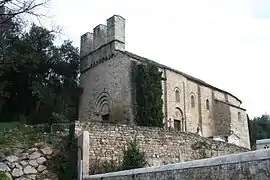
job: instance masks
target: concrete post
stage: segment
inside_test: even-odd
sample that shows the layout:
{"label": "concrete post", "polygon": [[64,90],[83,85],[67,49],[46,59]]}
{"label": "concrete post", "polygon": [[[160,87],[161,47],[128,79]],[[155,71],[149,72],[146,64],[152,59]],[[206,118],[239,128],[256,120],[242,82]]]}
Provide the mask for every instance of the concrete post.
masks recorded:
{"label": "concrete post", "polygon": [[78,138],[77,147],[78,145],[78,153],[77,151],[78,157],[77,168],[78,176],[77,180],[83,180],[85,176],[88,176],[89,174],[89,132],[87,131],[83,131],[83,132]]}

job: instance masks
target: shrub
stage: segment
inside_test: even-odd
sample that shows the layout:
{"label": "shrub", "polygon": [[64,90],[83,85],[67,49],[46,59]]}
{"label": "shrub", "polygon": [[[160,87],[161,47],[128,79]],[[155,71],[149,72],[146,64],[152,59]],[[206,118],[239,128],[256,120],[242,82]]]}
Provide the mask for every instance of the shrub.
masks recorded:
{"label": "shrub", "polygon": [[51,162],[50,163],[52,164],[47,164],[47,166],[51,168],[51,170],[55,172],[60,180],[71,180],[75,178],[76,177],[77,155],[77,140],[75,139],[70,139],[70,137],[68,136],[63,139],[62,145],[59,145],[59,151],[55,154],[54,155]]}
{"label": "shrub", "polygon": [[137,142],[136,137],[133,141],[129,142],[127,150],[124,151],[124,155],[121,169],[124,170],[134,169],[139,168],[145,167],[147,164],[145,153],[140,151],[139,146]]}
{"label": "shrub", "polygon": [[0,180],[12,180],[10,176],[9,176],[5,173],[4,172],[0,172]]}
{"label": "shrub", "polygon": [[102,161],[95,159],[97,160],[91,160],[90,166],[89,169],[89,174],[91,175],[95,174],[99,174],[113,172],[120,171],[121,169],[121,164],[118,162],[114,160],[106,161],[100,162]]}
{"label": "shrub", "polygon": [[117,161],[111,160],[107,162],[104,162],[103,165],[103,173],[115,172],[121,170],[121,167]]}
{"label": "shrub", "polygon": [[141,168],[145,167],[148,163],[147,164],[145,153],[140,151],[139,146],[135,138],[134,140],[128,143],[128,148],[123,152],[124,154],[123,161],[121,162],[115,161],[117,160],[113,160],[102,162],[98,161],[100,160],[94,160],[90,162],[93,162],[89,165],[92,167],[89,167],[89,175],[98,174],[113,172],[124,170],[128,170],[132,169]]}

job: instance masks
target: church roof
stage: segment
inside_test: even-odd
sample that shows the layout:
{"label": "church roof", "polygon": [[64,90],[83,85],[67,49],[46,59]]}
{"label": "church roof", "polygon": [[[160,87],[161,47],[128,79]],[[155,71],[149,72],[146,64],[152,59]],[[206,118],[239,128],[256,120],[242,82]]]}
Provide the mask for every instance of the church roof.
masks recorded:
{"label": "church roof", "polygon": [[126,51],[116,50],[132,58],[142,62],[149,62],[155,64],[159,67],[165,69],[167,69],[176,73],[180,74],[184,76],[188,79],[192,81],[196,82],[200,84],[213,89],[221,92],[226,93],[237,99],[241,104],[242,102],[242,101],[232,94],[228,92],[218,88],[209,84],[204,81],[189,75],[180,71],[176,70],[172,68],[156,62],[141,56],[139,56],[133,53]]}

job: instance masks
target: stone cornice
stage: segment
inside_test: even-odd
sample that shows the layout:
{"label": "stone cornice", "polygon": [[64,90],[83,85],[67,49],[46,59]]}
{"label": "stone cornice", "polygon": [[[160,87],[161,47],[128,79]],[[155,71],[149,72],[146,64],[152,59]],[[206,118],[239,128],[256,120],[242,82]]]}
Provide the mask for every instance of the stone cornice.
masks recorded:
{"label": "stone cornice", "polygon": [[85,69],[79,72],[82,74],[89,70],[90,69],[98,65],[99,64],[100,64],[111,59],[117,55],[114,53],[112,53],[108,55],[98,59],[99,60],[94,61],[94,63],[91,63],[90,66]]}

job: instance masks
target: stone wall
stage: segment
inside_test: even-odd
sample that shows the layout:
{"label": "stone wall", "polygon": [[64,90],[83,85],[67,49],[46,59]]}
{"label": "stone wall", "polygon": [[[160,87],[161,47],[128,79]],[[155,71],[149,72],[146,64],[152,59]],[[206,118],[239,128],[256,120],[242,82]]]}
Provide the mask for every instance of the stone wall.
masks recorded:
{"label": "stone wall", "polygon": [[240,180],[244,179],[255,180],[263,180],[270,179],[270,150],[269,149],[265,150],[261,150],[231,155],[200,160],[192,161],[181,163],[162,166],[158,167],[144,168],[126,171],[105,174],[88,176],[84,180],[108,180],[106,179],[115,180],[146,180],[144,179],[153,180],[159,179],[182,180],[209,180],[207,179],[216,180]]}
{"label": "stone wall", "polygon": [[250,147],[249,133],[248,124],[247,116],[245,110],[241,109],[242,108],[230,106],[231,122],[231,130],[240,137],[240,141],[239,146]]}
{"label": "stone wall", "polygon": [[229,105],[218,100],[215,100],[214,116],[216,120],[215,122],[216,132],[217,132],[216,135],[225,135],[229,133],[230,129],[231,120],[230,113],[230,107]]}
{"label": "stone wall", "polygon": [[127,147],[127,143],[136,137],[142,151],[146,153],[147,159],[150,166],[160,165],[178,162],[181,162],[198,159],[218,156],[247,151],[247,149],[230,144],[202,137],[192,133],[169,131],[158,128],[119,125],[115,125],[95,122],[76,122],[76,133],[84,131],[88,131],[90,140],[89,147],[89,164],[97,162],[116,160],[121,160],[123,156],[123,150]]}
{"label": "stone wall", "polygon": [[[97,120],[101,120],[103,114],[106,114],[103,109],[104,105],[107,105],[111,109],[121,105],[121,108],[126,110],[126,119],[133,120],[132,105],[131,77],[131,60],[130,60],[122,54],[115,52],[114,56],[109,59],[105,61],[100,65],[90,68],[92,69],[81,74],[80,85],[84,88],[81,97],[79,107],[79,120],[82,121]],[[93,59],[96,60],[96,57]],[[108,47],[104,47],[105,49]],[[102,55],[99,56],[102,57]]]}
{"label": "stone wall", "polygon": [[44,124],[36,125],[26,125],[15,122],[11,122],[9,123],[0,123],[0,135],[1,139],[0,146],[0,178],[5,172],[8,176],[12,176],[12,180],[54,180],[63,179],[68,180],[73,179],[76,175],[76,154],[77,150],[74,146],[76,141],[70,141],[70,129],[66,129],[72,124],[51,124],[50,133],[47,132],[48,126]]}
{"label": "stone wall", "polygon": [[[166,79],[165,83],[167,84],[166,88],[167,88],[166,92],[167,92],[167,102],[168,119],[182,121],[182,119],[186,120],[186,105],[185,101],[186,99],[185,94],[186,89],[185,85],[187,80],[186,79],[185,77],[178,74],[174,72],[166,70]],[[192,121],[186,121],[186,128],[188,131],[192,130]],[[179,92],[180,97],[180,101],[178,102],[176,102],[176,97],[175,93],[177,89]],[[195,127],[197,123],[195,121]]]}
{"label": "stone wall", "polygon": [[51,159],[53,154],[53,150],[51,147],[47,146],[41,146],[40,144],[36,144],[33,148],[27,149],[12,155],[7,156],[1,159],[0,160],[0,172],[3,172],[7,174],[7,176],[12,177],[16,180],[54,180],[58,179],[56,174],[50,171],[47,167],[47,161]]}
{"label": "stone wall", "polygon": [[[202,131],[203,136],[208,137],[215,135],[213,132],[214,130],[213,111],[214,108],[212,98],[213,100],[213,90],[207,87],[203,86],[199,86],[200,88],[200,99],[201,105]],[[207,109],[206,101],[208,100],[209,104],[209,109]]]}
{"label": "stone wall", "polygon": [[[185,94],[186,98],[185,103],[186,101],[187,120],[187,124],[189,124],[189,126],[187,129],[187,131],[195,133],[197,132],[197,126],[201,124],[200,119],[200,112],[201,106],[200,101],[199,88],[198,84],[195,83],[191,81],[187,81],[187,89]],[[191,105],[191,97],[193,94],[194,98],[195,105],[193,108]]]}

